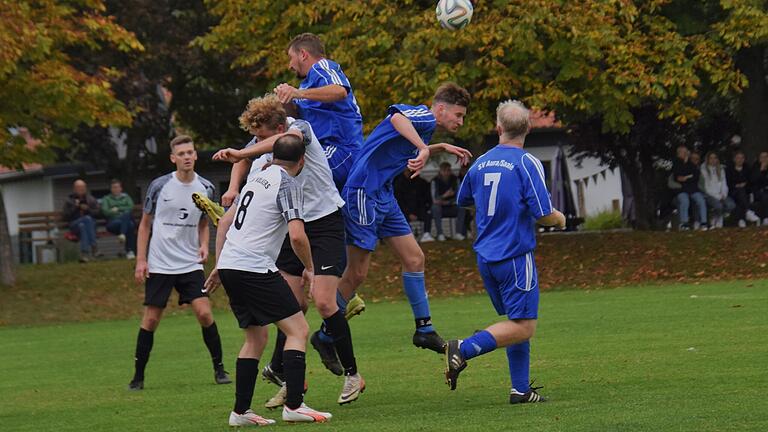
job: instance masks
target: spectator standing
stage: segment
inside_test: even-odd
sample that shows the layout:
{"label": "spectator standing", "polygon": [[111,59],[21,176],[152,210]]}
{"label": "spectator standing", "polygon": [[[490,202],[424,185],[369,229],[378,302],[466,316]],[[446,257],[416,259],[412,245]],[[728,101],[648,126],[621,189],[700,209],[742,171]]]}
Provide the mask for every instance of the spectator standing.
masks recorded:
{"label": "spectator standing", "polygon": [[724,219],[735,207],[734,200],[728,196],[728,187],[724,168],[721,164],[719,158],[715,152],[710,151],[706,154],[705,163],[700,167],[701,177],[700,184],[704,193],[707,206],[712,212],[710,228],[722,228]]}
{"label": "spectator standing", "polygon": [[768,152],[761,152],[757,160],[753,169],[752,179],[752,190],[754,197],[754,204],[757,214],[762,220],[763,225],[768,225]]}
{"label": "spectator standing", "polygon": [[438,241],[443,241],[447,239],[443,233],[442,222],[443,216],[450,217],[456,216],[455,233],[452,239],[461,240],[466,239],[466,228],[465,223],[466,209],[458,207],[456,203],[456,195],[458,188],[458,178],[452,173],[450,163],[444,162],[440,164],[438,176],[433,179],[431,185],[432,209],[432,214],[436,227]]}
{"label": "spectator standing", "polygon": [[680,218],[680,230],[687,230],[691,229],[689,217],[689,211],[692,200],[696,206],[700,224],[700,229],[707,230],[707,215],[705,199],[698,186],[700,176],[700,172],[694,163],[690,161],[690,153],[686,146],[679,146],[677,149],[677,156],[673,164],[672,171],[674,179],[681,187],[676,197]]}
{"label": "spectator standing", "polygon": [[727,168],[726,175],[730,196],[735,202],[734,216],[738,223],[739,227],[746,227],[747,222],[759,222],[759,218],[750,207],[750,178],[751,174],[747,168],[745,154],[741,151],[736,151],[733,156],[732,165]]}
{"label": "spectator standing", "polygon": [[409,222],[420,221],[423,223],[424,231],[419,240],[421,242],[431,242],[435,240],[431,235],[431,214],[432,200],[430,192],[430,184],[418,175],[412,178],[412,171],[405,169],[402,175],[395,178],[393,184],[395,197],[404,215]]}
{"label": "spectator standing", "polygon": [[116,235],[120,243],[124,244],[126,258],[131,259],[135,259],[136,244],[136,225],[132,215],[134,203],[130,196],[123,192],[121,180],[113,179],[110,184],[110,193],[101,199],[101,212],[107,221],[106,229],[111,233]]}
{"label": "spectator standing", "polygon": [[91,257],[99,256],[96,241],[96,227],[95,218],[99,216],[100,209],[97,201],[88,191],[86,182],[81,179],[77,179],[73,184],[73,191],[66,200],[62,212],[64,221],[68,223],[69,228],[72,233],[79,238],[80,250],[80,262],[88,262]]}

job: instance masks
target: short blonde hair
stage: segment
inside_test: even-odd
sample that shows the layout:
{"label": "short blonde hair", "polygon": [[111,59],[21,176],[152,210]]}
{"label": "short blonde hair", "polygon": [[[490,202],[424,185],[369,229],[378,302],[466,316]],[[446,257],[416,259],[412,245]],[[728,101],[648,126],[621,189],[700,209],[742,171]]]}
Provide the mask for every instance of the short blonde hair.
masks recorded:
{"label": "short blonde hair", "polygon": [[171,153],[175,152],[175,147],[181,145],[186,144],[190,144],[194,145],[193,138],[187,135],[179,135],[177,136],[171,140],[170,145]]}
{"label": "short blonde hair", "polygon": [[275,129],[282,124],[284,125],[287,119],[287,113],[275,94],[267,94],[265,96],[251,99],[248,103],[246,108],[239,118],[241,128],[249,132],[264,126],[270,129]]}
{"label": "short blonde hair", "polygon": [[530,111],[522,102],[515,100],[507,100],[499,104],[496,111],[497,115],[497,125],[501,128],[502,134],[509,138],[515,138],[527,135],[531,126]]}

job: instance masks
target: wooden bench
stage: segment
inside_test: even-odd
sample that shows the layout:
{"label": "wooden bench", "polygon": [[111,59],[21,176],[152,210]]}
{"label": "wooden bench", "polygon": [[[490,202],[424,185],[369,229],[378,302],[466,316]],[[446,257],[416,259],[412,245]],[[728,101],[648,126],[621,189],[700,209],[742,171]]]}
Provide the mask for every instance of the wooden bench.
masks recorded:
{"label": "wooden bench", "polygon": [[[69,224],[63,220],[61,211],[51,211],[47,212],[18,213],[19,237],[19,256],[22,262],[33,262],[31,254],[35,252],[35,246],[42,245],[52,245],[57,251],[57,261],[61,258],[58,253],[61,242],[65,240],[65,233],[69,232]],[[113,235],[106,230],[106,220],[102,218],[96,218],[97,239]],[[132,214],[137,225],[142,215],[142,205],[135,205],[133,209]]]}

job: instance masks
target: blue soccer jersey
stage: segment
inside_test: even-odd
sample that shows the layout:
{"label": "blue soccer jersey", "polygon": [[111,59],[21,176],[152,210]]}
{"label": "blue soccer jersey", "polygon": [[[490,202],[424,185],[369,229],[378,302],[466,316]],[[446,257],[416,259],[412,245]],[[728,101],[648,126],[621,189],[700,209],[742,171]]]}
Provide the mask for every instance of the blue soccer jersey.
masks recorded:
{"label": "blue soccer jersey", "polygon": [[306,120],[312,125],[314,133],[324,147],[332,146],[344,149],[349,153],[354,154],[363,142],[363,125],[361,113],[354,95],[350,82],[338,64],[330,60],[321,59],[311,67],[305,78],[300,85],[300,89],[316,88],[334,84],[344,87],[347,91],[347,97],[339,101],[327,103],[303,99],[296,99],[295,101],[302,119]]}
{"label": "blue soccer jersey", "polygon": [[498,145],[477,159],[468,172],[461,185],[457,197],[458,206],[476,206],[476,219],[478,234],[474,244],[474,249],[481,258],[488,262],[497,262],[524,255],[534,250],[536,245],[535,234],[535,221],[553,212],[550,195],[546,187],[544,170],[540,161],[521,148]]}
{"label": "blue soccer jersey", "polygon": [[386,189],[390,192],[392,180],[406,168],[408,160],[414,158],[418,153],[418,149],[395,129],[391,122],[391,117],[398,113],[409,119],[425,144],[429,143],[436,126],[436,119],[428,107],[424,105],[415,106],[402,104],[397,104],[388,107],[388,115],[372,132],[365,141],[355,160],[354,166],[347,179],[347,187],[365,189],[366,193],[373,196]]}

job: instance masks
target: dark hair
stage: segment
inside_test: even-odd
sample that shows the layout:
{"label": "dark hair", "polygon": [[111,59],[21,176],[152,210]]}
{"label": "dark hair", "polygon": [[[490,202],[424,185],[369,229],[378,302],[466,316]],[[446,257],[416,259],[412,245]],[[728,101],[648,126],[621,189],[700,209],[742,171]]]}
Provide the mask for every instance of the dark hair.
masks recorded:
{"label": "dark hair", "polygon": [[121,180],[114,178],[110,180],[110,185],[119,184],[122,186],[122,184]]}
{"label": "dark hair", "polygon": [[190,136],[186,135],[181,135],[177,136],[171,140],[170,145],[171,152],[173,152],[176,146],[184,144],[194,144],[193,140]]}
{"label": "dark hair", "polygon": [[285,135],[276,140],[273,147],[273,156],[275,160],[295,163],[299,161],[305,152],[305,147],[302,139],[292,134]]}
{"label": "dark hair", "polygon": [[298,51],[303,49],[311,55],[315,57],[321,57],[325,56],[325,52],[324,45],[320,37],[312,33],[302,33],[291,40],[288,46],[288,50]]}
{"label": "dark hair", "polygon": [[446,162],[441,162],[439,166],[440,169],[446,168],[451,169],[452,167],[450,163]]}
{"label": "dark hair", "polygon": [[442,103],[461,106],[468,107],[470,102],[471,97],[468,91],[462,87],[452,82],[448,82],[440,85],[435,92],[433,99],[433,103]]}

